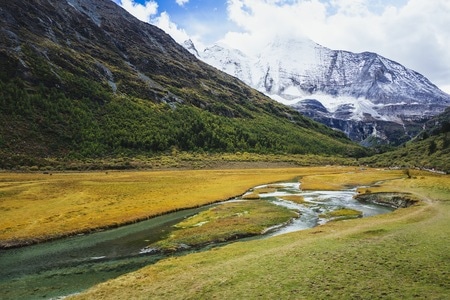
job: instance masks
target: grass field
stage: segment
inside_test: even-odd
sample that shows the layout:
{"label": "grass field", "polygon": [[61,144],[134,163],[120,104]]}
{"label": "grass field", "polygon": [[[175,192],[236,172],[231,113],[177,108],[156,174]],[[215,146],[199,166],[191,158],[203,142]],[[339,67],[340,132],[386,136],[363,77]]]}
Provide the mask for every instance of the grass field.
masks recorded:
{"label": "grass field", "polygon": [[242,194],[248,189],[260,184],[292,179],[303,175],[342,172],[354,172],[357,168],[350,167],[310,168],[231,169],[223,170],[189,170],[134,172],[52,173],[52,175],[40,173],[0,173],[0,247],[23,245],[102,228],[113,227],[188,207],[194,207],[226,199]]}
{"label": "grass field", "polygon": [[196,206],[241,194],[256,185],[299,177],[304,189],[322,188],[337,189],[349,186],[378,184],[368,187],[372,192],[410,192],[421,200],[420,204],[374,217],[333,222],[310,229],[260,240],[240,242],[203,252],[165,259],[155,264],[106,282],[73,297],[77,299],[338,299],[448,299],[450,295],[450,176],[411,170],[407,177],[403,171],[329,167],[294,168],[135,172],[35,174],[0,173],[0,239],[3,245],[49,238],[119,224],[181,208]]}
{"label": "grass field", "polygon": [[[332,222],[315,228],[261,240],[235,243],[205,252],[166,259],[156,264],[99,285],[82,294],[73,297],[77,299],[296,299],[448,299],[450,295],[450,213],[450,176],[414,172],[412,179],[403,178],[388,181],[378,187],[386,191],[407,191],[421,198],[421,204],[397,210],[391,213],[368,218]],[[377,181],[395,176],[380,171]],[[325,176],[330,180],[339,176],[335,177]],[[371,179],[377,176],[371,173]]]}

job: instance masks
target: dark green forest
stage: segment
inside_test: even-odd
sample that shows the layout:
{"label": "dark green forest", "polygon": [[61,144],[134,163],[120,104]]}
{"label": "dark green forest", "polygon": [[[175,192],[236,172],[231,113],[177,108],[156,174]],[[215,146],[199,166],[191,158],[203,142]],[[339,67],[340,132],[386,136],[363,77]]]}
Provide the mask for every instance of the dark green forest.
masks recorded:
{"label": "dark green forest", "polygon": [[[54,88],[48,88],[41,85],[36,89],[29,88],[22,80],[15,79],[6,83],[0,82],[0,111],[2,115],[1,125],[0,146],[5,156],[9,153],[13,156],[54,157],[73,159],[144,155],[153,155],[168,152],[175,148],[181,151],[234,153],[240,151],[260,153],[319,154],[340,154],[344,156],[361,156],[365,154],[365,150],[351,143],[343,137],[333,139],[314,130],[300,126],[289,119],[277,118],[262,110],[257,113],[243,109],[247,116],[230,118],[190,105],[172,105],[121,95],[113,95],[95,84],[86,86],[97,91],[80,92],[80,97],[75,99],[68,98],[65,93]],[[3,159],[3,167],[8,167],[16,162],[12,159]],[[321,125],[311,122],[313,128]]]}

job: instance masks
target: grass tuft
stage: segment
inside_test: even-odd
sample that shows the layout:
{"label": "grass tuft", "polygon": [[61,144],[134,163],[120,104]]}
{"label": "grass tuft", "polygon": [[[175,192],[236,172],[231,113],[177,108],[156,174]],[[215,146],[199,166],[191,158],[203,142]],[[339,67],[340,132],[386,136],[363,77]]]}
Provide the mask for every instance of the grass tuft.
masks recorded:
{"label": "grass tuft", "polygon": [[273,226],[282,224],[297,216],[295,212],[283,207],[275,205],[263,200],[249,201],[225,203],[209,209],[175,225],[177,230],[164,239],[148,246],[163,251],[172,251],[188,247],[195,247],[217,242],[224,242],[233,239],[261,234],[269,228]]}
{"label": "grass tuft", "polygon": [[338,209],[328,212],[319,215],[319,217],[329,219],[331,219],[335,221],[340,220],[348,219],[361,218],[363,214],[362,213],[362,212],[357,210],[345,208],[340,208],[342,209]]}
{"label": "grass tuft", "polygon": [[305,200],[303,196],[297,195],[287,195],[289,196],[285,196],[281,197],[281,199],[294,202],[300,204],[304,204],[305,202]]}

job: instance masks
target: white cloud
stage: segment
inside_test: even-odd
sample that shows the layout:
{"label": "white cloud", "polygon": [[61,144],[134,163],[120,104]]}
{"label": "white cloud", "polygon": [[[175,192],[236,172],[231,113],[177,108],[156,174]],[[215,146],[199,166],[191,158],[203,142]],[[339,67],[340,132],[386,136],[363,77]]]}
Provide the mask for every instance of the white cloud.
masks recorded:
{"label": "white cloud", "polygon": [[274,1],[266,0],[262,1],[248,0],[232,0],[228,2],[228,12],[230,20],[236,23],[243,30],[239,32],[230,32],[220,41],[240,49],[245,52],[251,52],[260,48],[263,44],[277,36],[304,37],[306,33],[305,28],[310,26],[311,22],[319,24],[324,20],[326,12],[326,7],[317,0],[297,2],[287,1]]}
{"label": "white cloud", "polygon": [[189,2],[189,0],[176,0],[176,3],[181,6],[185,6],[183,5]]}
{"label": "white cloud", "polygon": [[[142,21],[149,23],[158,27],[163,30],[170,35],[179,43],[181,43],[189,38],[188,34],[186,33],[184,29],[180,28],[174,23],[170,20],[170,16],[167,12],[163,12],[158,16],[158,3],[152,0],[145,2],[145,4],[141,4],[133,0],[112,0],[116,3],[121,6],[130,13],[137,18]],[[186,4],[189,0],[177,0],[177,3],[180,5]]]}
{"label": "white cloud", "polygon": [[177,43],[181,44],[185,41],[189,39],[193,41],[194,45],[200,50],[205,48],[201,36],[197,34],[195,35],[190,35],[182,28],[181,28],[170,19],[170,15],[166,12],[162,12],[159,16],[153,17],[150,24],[157,26],[171,36]]}
{"label": "white cloud", "polygon": [[143,4],[138,3],[133,0],[113,0],[134,16],[140,20],[146,22],[150,22],[152,16],[156,14],[158,9],[158,4],[152,0],[148,1]]}
{"label": "white cloud", "polygon": [[[149,0],[143,5],[133,0],[113,0],[139,19],[157,26],[164,30],[180,43],[189,38],[186,30],[200,51],[206,41],[216,40],[246,52],[256,51],[276,36],[298,38],[307,37],[324,46],[334,49],[341,49],[356,52],[371,51],[396,61],[423,74],[445,91],[450,92],[450,29],[450,1],[446,0],[329,0],[227,0],[227,11],[230,24],[214,24],[210,21],[194,19],[185,22],[189,28],[181,28],[171,20],[167,12],[158,13],[158,0]],[[175,0],[181,6],[189,2],[189,0]]]}
{"label": "white cloud", "polygon": [[159,17],[157,17],[152,20],[152,24],[158,27],[163,30],[179,43],[181,43],[186,40],[190,38],[188,34],[184,31],[186,30],[180,28],[174,23],[170,20],[170,17],[167,12],[162,12]]}
{"label": "white cloud", "polygon": [[307,36],[318,43],[333,49],[342,49],[356,52],[369,51],[374,52],[396,61],[423,74],[439,86],[450,86],[450,29],[450,0],[392,0],[390,5],[380,5],[380,1],[358,0],[332,0],[328,1],[312,0],[228,0],[228,18],[240,27],[240,31],[228,32],[221,41],[222,42],[246,52],[259,49],[262,45],[277,35],[295,37]]}
{"label": "white cloud", "polygon": [[330,5],[334,8],[338,15],[339,14],[349,16],[355,16],[368,14],[369,12],[367,5],[368,1],[364,0],[331,0]]}

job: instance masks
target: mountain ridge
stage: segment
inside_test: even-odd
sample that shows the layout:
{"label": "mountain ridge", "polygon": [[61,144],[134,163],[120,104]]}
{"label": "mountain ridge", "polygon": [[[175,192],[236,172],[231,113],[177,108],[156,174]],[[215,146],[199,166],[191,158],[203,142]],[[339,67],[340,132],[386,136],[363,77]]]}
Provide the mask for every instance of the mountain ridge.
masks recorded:
{"label": "mountain ridge", "polygon": [[[215,45],[206,49],[199,57],[219,69],[239,78],[251,86],[280,102],[291,106],[306,115],[333,128],[343,131],[352,139],[359,142],[369,144],[368,140],[375,139],[382,143],[399,144],[412,138],[419,132],[422,124],[431,117],[442,112],[446,107],[450,106],[450,96],[440,90],[424,76],[393,61],[371,52],[353,53],[348,51],[328,49],[308,39],[298,40],[277,38],[251,57],[237,50],[227,48],[223,45]],[[316,110],[304,101],[317,100],[325,110]]]}

